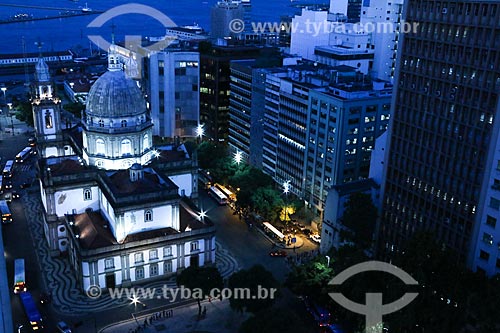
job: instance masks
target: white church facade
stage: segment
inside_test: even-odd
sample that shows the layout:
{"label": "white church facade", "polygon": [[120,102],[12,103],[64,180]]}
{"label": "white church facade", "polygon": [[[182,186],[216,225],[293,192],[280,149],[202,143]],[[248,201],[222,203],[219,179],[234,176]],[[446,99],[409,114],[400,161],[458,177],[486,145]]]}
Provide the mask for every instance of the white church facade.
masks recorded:
{"label": "white church facade", "polygon": [[153,148],[152,123],[142,93],[136,83],[126,75],[116,57],[110,52],[108,71],[96,81],[89,92],[81,126],[63,129],[61,123],[61,102],[55,95],[48,67],[42,58],[38,61],[32,95],[37,145],[40,155],[39,168],[41,199],[45,212],[45,235],[53,256],[67,255],[82,289],[86,290],[94,285],[104,288],[130,285],[175,274],[177,270],[194,265],[200,266],[215,262],[215,229],[209,218],[203,218],[195,204],[197,197],[197,157],[182,144]]}

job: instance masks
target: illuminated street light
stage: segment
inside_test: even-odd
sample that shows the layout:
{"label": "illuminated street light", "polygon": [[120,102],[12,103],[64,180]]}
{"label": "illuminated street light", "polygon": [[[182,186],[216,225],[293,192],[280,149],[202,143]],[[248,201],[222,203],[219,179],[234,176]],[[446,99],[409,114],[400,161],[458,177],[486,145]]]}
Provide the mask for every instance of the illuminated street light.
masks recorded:
{"label": "illuminated street light", "polygon": [[5,103],[7,103],[6,95],[7,87],[1,87],[0,90],[3,92]]}
{"label": "illuminated street light", "polygon": [[156,158],[159,158],[160,156],[160,152],[158,150],[154,150],[154,152],[153,153]]}
{"label": "illuminated street light", "polygon": [[198,125],[196,129],[196,133],[197,137],[202,138],[204,134],[204,130],[203,125],[199,124],[201,125]]}
{"label": "illuminated street light", "polygon": [[135,295],[132,295],[132,297],[128,299],[132,300],[131,301],[131,305],[132,303],[135,307],[139,302],[140,304],[140,302],[139,298]]}
{"label": "illuminated street light", "polygon": [[206,216],[206,212],[202,210],[201,209],[199,216],[200,220],[203,221],[204,221],[204,219]]}
{"label": "illuminated street light", "polygon": [[283,193],[288,194],[288,193],[290,190],[290,181],[285,181],[283,184]]}
{"label": "illuminated street light", "polygon": [[330,257],[327,255],[325,256],[327,260],[327,267],[329,267],[330,261]]}
{"label": "illuminated street light", "polygon": [[242,159],[242,153],[239,151],[238,150],[235,154],[234,158],[236,163],[239,164],[240,164],[240,163]]}

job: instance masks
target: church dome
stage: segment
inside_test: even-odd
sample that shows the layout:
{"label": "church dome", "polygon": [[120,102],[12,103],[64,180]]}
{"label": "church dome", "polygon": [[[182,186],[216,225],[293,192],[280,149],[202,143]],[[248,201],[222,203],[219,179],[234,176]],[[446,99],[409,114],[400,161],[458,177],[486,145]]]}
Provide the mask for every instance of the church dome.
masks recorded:
{"label": "church dome", "polygon": [[146,112],[146,104],[141,91],[135,82],[131,79],[127,77],[123,71],[109,71],[102,75],[92,86],[87,97],[86,110],[87,115],[102,118],[108,118],[134,116],[141,115]]}

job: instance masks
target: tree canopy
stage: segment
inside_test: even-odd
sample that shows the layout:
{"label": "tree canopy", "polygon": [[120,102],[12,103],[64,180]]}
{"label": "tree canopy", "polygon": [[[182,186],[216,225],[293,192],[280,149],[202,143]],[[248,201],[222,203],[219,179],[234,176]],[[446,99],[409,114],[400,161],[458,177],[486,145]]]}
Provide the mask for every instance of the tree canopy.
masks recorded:
{"label": "tree canopy", "polygon": [[228,282],[228,286],[233,290],[237,290],[237,288],[244,288],[250,291],[250,295],[245,295],[249,297],[230,298],[230,304],[232,308],[240,312],[246,311],[249,312],[256,313],[273,305],[276,300],[278,288],[279,284],[270,271],[266,270],[262,265],[256,265],[247,270],[241,270],[231,275]]}
{"label": "tree canopy", "polygon": [[[205,266],[201,267],[195,266],[190,266],[182,271],[177,277],[177,284],[191,290],[193,297],[195,297],[198,303],[199,310],[199,314],[201,314],[201,301],[211,295],[210,292],[216,288],[221,289],[223,288],[223,279],[216,267],[210,266]],[[195,294],[193,290],[201,290],[201,294]]]}

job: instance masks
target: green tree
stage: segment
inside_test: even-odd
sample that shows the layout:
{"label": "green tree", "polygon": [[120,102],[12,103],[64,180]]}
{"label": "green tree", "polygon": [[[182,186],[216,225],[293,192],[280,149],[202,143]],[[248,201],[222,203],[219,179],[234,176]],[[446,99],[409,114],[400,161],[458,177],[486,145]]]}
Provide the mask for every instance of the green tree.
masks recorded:
{"label": "green tree", "polygon": [[370,246],[372,242],[373,234],[377,218],[377,209],[374,205],[369,194],[361,193],[354,193],[349,198],[346,204],[346,207],[342,219],[345,226],[352,232],[351,239],[357,245],[363,248],[366,248]]}
{"label": "green tree", "polygon": [[271,308],[259,312],[254,316],[246,320],[241,326],[238,333],[266,333],[289,332],[295,332],[306,333],[315,332],[303,322],[297,314],[286,308]]}
{"label": "green tree", "polygon": [[271,187],[265,187],[263,188],[257,188],[254,192],[251,197],[252,207],[261,215],[265,218],[270,221],[276,220],[280,210],[284,207],[284,200],[280,197],[280,193]]}
{"label": "green tree", "polygon": [[334,271],[332,267],[333,262],[330,262],[330,267],[327,266],[327,257],[319,256],[307,263],[300,265],[294,266],[288,275],[284,285],[298,295],[307,296],[311,298],[315,301],[323,304],[327,302],[329,297],[327,292],[328,282],[334,277]]}
{"label": "green tree", "polygon": [[227,156],[227,149],[222,145],[217,144],[207,141],[203,141],[198,147],[197,153],[198,155],[198,164],[200,168],[207,170],[211,170],[216,168],[219,161],[223,159]]}
{"label": "green tree", "polygon": [[28,101],[21,101],[15,106],[16,114],[15,112],[15,117],[19,120],[26,123],[28,126],[33,127],[34,123],[32,107],[31,103]]}
{"label": "green tree", "polygon": [[85,104],[77,102],[71,102],[73,103],[68,103],[63,106],[64,110],[65,110],[71,113],[76,117],[79,118],[81,117],[81,113],[85,108]]}
{"label": "green tree", "polygon": [[[191,290],[192,292],[192,296],[198,301],[199,315],[201,315],[201,301],[209,296],[211,291],[216,288],[221,289],[223,288],[223,279],[216,267],[208,266],[199,267],[197,266],[190,266],[182,271],[177,277],[177,284]],[[199,293],[195,293],[195,291],[200,291]]]}
{"label": "green tree", "polygon": [[[278,288],[278,283],[272,274],[261,265],[256,265],[247,270],[241,270],[231,275],[228,282],[229,287],[233,290],[238,290],[235,288],[243,288],[250,291],[250,294],[244,297],[230,298],[230,306],[234,309],[240,312],[247,311],[247,312],[256,313],[261,310],[268,308],[273,305],[276,300]],[[259,296],[264,296],[258,293],[259,290],[265,290],[269,293],[266,298],[259,299]]]}

